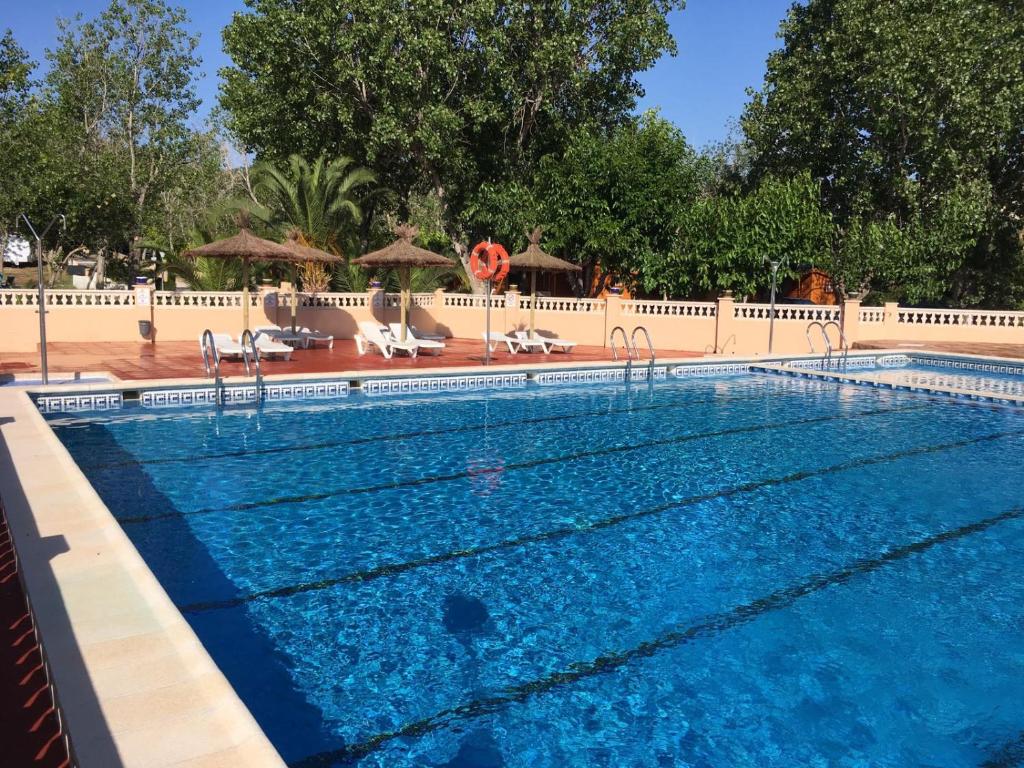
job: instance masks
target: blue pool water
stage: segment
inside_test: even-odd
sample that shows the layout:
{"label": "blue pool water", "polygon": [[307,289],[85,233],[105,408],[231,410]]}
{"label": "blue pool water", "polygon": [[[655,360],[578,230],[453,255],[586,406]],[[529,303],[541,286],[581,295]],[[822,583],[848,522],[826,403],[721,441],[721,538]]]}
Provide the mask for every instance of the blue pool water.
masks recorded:
{"label": "blue pool water", "polygon": [[1024,482],[1024,413],[1009,409],[803,379],[752,375],[665,382],[628,389],[622,384],[294,404],[224,410],[123,411],[51,417],[51,424],[287,761],[296,766],[519,766],[1002,766],[1024,758]]}

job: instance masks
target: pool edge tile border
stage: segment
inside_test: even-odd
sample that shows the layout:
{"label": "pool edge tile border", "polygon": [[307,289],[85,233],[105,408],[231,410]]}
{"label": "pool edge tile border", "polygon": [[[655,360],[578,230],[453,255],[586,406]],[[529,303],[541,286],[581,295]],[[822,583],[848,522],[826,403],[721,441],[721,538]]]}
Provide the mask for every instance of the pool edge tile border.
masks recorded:
{"label": "pool edge tile border", "polygon": [[[0,393],[0,409],[6,417],[0,425],[5,450],[0,455],[0,487],[24,582],[32,600],[41,636],[46,645],[67,728],[81,768],[182,766],[205,765],[215,760],[258,768],[283,768],[285,763],[114,518],[23,389]],[[149,661],[145,678],[133,678],[113,665],[100,663],[96,655],[113,643],[133,644],[143,642],[161,647],[161,653]],[[147,713],[146,700],[156,699],[162,686],[156,679],[194,688],[187,702],[171,711],[154,704]],[[126,707],[126,696],[133,696],[132,705]]]}

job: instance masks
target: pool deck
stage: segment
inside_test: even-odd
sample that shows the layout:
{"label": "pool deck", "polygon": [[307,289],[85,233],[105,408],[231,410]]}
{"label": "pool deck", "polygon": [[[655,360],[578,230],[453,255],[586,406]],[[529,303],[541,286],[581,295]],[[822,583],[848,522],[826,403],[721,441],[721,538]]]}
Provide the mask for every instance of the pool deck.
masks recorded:
{"label": "pool deck", "polygon": [[[165,342],[154,343],[56,343],[48,345],[48,367],[51,374],[106,372],[123,381],[203,378],[204,370],[197,342]],[[447,339],[445,350],[439,355],[424,353],[414,358],[397,355],[389,360],[374,352],[359,356],[354,340],[336,340],[333,350],[322,347],[295,350],[290,361],[267,359],[261,363],[264,375],[293,374],[321,374],[370,371],[380,372],[459,368],[482,365],[483,342],[464,339]],[[578,345],[571,354],[554,351],[547,355],[538,352],[510,355],[503,346],[493,353],[490,365],[524,367],[542,364],[572,364],[604,361],[612,362],[610,348]],[[23,375],[40,372],[39,353],[0,353],[0,374]],[[681,350],[659,350],[655,351],[658,359],[700,358],[704,353]],[[225,377],[244,376],[244,365],[239,361],[222,360],[222,372]]]}

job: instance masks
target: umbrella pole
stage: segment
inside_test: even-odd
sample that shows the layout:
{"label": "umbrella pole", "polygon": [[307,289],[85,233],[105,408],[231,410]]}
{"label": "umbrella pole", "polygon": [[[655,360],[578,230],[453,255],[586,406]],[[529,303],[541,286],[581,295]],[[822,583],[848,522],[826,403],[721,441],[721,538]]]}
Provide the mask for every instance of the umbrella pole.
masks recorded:
{"label": "umbrella pole", "polygon": [[401,292],[400,301],[400,313],[401,335],[400,341],[405,342],[407,338],[407,333],[408,305],[410,302],[410,271],[408,267],[404,267],[400,271],[399,275],[400,279],[400,288]]}
{"label": "umbrella pole", "polygon": [[249,328],[249,260],[243,257],[242,262],[242,293],[243,315],[243,332]]}
{"label": "umbrella pole", "polygon": [[291,268],[291,330],[294,335],[296,329],[297,308],[296,267],[292,263]]}
{"label": "umbrella pole", "polygon": [[536,279],[537,271],[532,269],[531,274],[531,298],[530,321],[530,337],[535,338],[535,309],[537,300],[536,285]]}

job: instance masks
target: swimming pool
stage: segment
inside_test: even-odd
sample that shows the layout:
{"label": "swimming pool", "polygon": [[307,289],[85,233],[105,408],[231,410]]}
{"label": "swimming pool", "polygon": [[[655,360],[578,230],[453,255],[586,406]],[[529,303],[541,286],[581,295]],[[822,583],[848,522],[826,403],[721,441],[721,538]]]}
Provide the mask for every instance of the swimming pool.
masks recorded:
{"label": "swimming pool", "polygon": [[1024,527],[1019,470],[1024,454],[1024,414],[1017,410],[769,374],[657,381],[652,387],[612,384],[295,403],[225,409],[123,410],[48,417],[60,437],[286,760],[297,766],[866,766],[1010,764],[1024,744],[1024,697],[1019,696],[1024,648]]}

